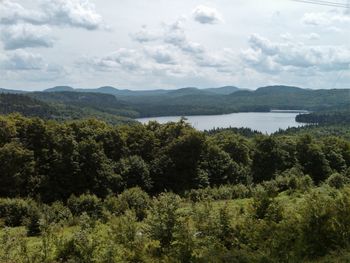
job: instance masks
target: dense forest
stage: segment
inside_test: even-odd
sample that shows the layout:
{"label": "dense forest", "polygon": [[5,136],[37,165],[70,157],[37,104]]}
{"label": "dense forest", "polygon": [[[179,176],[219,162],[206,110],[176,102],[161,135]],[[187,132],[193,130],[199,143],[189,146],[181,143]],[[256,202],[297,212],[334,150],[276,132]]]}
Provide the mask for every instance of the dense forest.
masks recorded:
{"label": "dense forest", "polygon": [[[0,93],[0,114],[19,113],[28,117],[39,117],[47,120],[50,119],[60,121],[74,120],[90,118],[94,118],[102,120],[112,124],[123,124],[135,122],[130,117],[135,117],[136,113],[125,108],[122,108],[114,96],[107,95],[107,99],[104,94],[84,94],[80,96],[74,96],[74,94],[64,93],[59,93],[48,96],[43,93],[33,93],[25,95],[19,94]],[[40,99],[45,96],[45,100]],[[104,104],[106,108],[103,107]]]}
{"label": "dense forest", "polygon": [[[281,86],[271,86],[259,88],[255,90],[244,90],[229,86],[214,89],[185,88],[174,90],[157,90],[141,91],[119,90],[112,87],[104,87],[97,89],[74,89],[70,87],[58,87],[41,92],[30,92],[25,95],[47,104],[57,109],[57,104],[59,105],[60,115],[66,116],[96,117],[114,124],[118,121],[110,121],[115,115],[129,118],[159,116],[177,116],[222,114],[238,112],[268,112],[275,109],[284,110],[307,110],[315,112],[324,111],[349,111],[349,105],[350,91],[345,89],[319,90],[302,89],[297,87]],[[0,94],[6,91],[0,89]]]}
{"label": "dense forest", "polygon": [[325,124],[330,125],[334,124],[338,125],[343,124],[350,124],[350,110],[346,111],[325,111],[317,112],[306,114],[301,114],[296,117],[296,121],[304,123],[315,124]]}
{"label": "dense forest", "polygon": [[156,123],[113,126],[97,119],[63,122],[49,121],[38,118],[28,118],[15,114],[0,117],[0,262],[343,262],[350,257],[350,228],[348,222],[350,218],[350,141],[344,137],[334,137],[329,129],[324,136],[317,136],[310,132],[285,131],[269,136],[244,129],[226,129],[204,132],[199,132],[188,125],[184,119],[176,123],[160,124]]}

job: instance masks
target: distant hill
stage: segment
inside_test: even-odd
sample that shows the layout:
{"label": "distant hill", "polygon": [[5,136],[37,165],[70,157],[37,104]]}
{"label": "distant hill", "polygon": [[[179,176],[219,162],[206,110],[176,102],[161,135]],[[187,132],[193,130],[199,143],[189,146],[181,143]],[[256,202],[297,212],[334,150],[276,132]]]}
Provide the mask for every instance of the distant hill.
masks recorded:
{"label": "distant hill", "polygon": [[289,86],[265,86],[267,87],[262,87],[257,89],[255,92],[258,94],[288,94],[305,93],[311,91],[297,87]]}
{"label": "distant hill", "polygon": [[64,91],[60,92],[56,91],[57,92],[34,92],[27,95],[39,100],[49,103],[68,105],[71,107],[80,108],[88,108],[107,113],[127,117],[137,117],[139,114],[128,107],[127,103],[119,100],[114,96],[109,94],[96,93],[88,92],[78,92]]}
{"label": "distant hill", "polygon": [[16,90],[6,89],[0,88],[0,94],[23,94],[28,92],[20,90]]}
{"label": "distant hill", "polygon": [[217,94],[224,95],[228,95],[236,92],[240,90],[239,88],[232,86],[223,86],[225,87],[215,88],[211,88],[203,89],[206,91]]}
{"label": "distant hill", "polygon": [[75,89],[69,86],[58,86],[44,90],[44,92],[58,92],[73,91],[71,92],[75,91]]}
{"label": "distant hill", "polygon": [[24,95],[14,94],[0,94],[0,114],[19,113],[25,116],[31,117],[35,116],[47,119],[52,118],[53,116],[58,114],[57,110],[53,107],[46,103]]}
{"label": "distant hill", "polygon": [[[19,113],[28,117],[39,117],[45,119],[52,119],[60,121],[67,120],[90,118],[96,118],[112,124],[119,124],[134,123],[133,120],[124,116],[138,114],[124,108],[118,109],[121,107],[119,102],[116,102],[116,98],[111,95],[106,95],[113,99],[100,98],[100,101],[92,96],[87,96],[84,94],[76,93],[74,94],[80,95],[78,100],[74,100],[74,96],[69,96],[72,94],[60,94],[60,92],[47,93],[39,92],[26,94],[0,94],[0,114],[4,114]],[[114,106],[118,105],[119,108],[109,108],[103,109],[96,107],[98,102],[106,101],[105,105]],[[99,96],[104,94],[93,94]],[[54,96],[46,96],[49,94]],[[80,98],[80,105],[78,102]]]}
{"label": "distant hill", "polygon": [[61,113],[64,112],[64,116],[68,116],[72,114],[76,116],[82,116],[89,115],[93,116],[100,115],[104,117],[119,116],[134,118],[139,117],[165,116],[178,115],[198,115],[221,114],[240,112],[268,112],[272,110],[306,110],[315,112],[324,111],[330,111],[348,110],[350,102],[350,90],[343,89],[321,90],[302,89],[296,86],[268,86],[259,88],[256,90],[243,90],[233,86],[228,86],[216,88],[199,89],[195,87],[190,87],[173,90],[143,90],[135,91],[124,89],[117,89],[113,87],[107,86],[94,89],[76,89],[66,86],[60,86],[49,89],[44,92],[32,92],[27,95],[37,100],[59,108]]}
{"label": "distant hill", "polygon": [[62,92],[66,91],[75,92],[83,92],[96,93],[109,94],[114,95],[118,97],[141,96],[150,96],[173,95],[180,96],[184,95],[203,94],[205,93],[210,94],[228,95],[237,91],[241,89],[233,86],[228,86],[216,88],[198,89],[200,88],[192,87],[184,88],[168,90],[163,89],[149,90],[139,90],[119,89],[110,86],[106,86],[98,88],[92,89],[73,88],[68,86],[58,86],[44,90],[44,92]]}

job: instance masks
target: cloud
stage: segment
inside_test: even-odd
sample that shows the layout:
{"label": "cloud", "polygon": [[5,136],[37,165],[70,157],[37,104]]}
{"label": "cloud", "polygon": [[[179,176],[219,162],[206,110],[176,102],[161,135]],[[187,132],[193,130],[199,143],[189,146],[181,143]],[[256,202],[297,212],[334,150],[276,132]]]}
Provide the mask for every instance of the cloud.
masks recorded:
{"label": "cloud", "polygon": [[320,40],[321,38],[319,34],[315,33],[311,33],[305,37],[308,39],[313,41],[317,40]]}
{"label": "cloud", "polygon": [[339,24],[346,24],[350,23],[350,16],[347,15],[336,11],[331,11],[333,12],[319,12],[307,13],[303,15],[302,21],[304,24],[314,26],[330,26],[335,25],[339,26]]}
{"label": "cloud", "polygon": [[223,20],[222,16],[216,9],[201,5],[198,5],[193,11],[193,17],[196,22],[203,24],[216,24],[222,22]]}
{"label": "cloud", "polygon": [[28,51],[21,50],[17,50],[13,52],[6,55],[0,62],[0,67],[5,70],[15,70],[13,71],[22,70],[39,70],[44,68],[45,64],[43,59],[41,55],[27,52]]}
{"label": "cloud", "polygon": [[284,71],[302,71],[310,69],[316,72],[329,72],[333,71],[346,70],[350,69],[350,50],[348,47],[340,46],[324,46],[306,45],[303,43],[291,43],[293,42],[281,43],[274,42],[255,34],[250,37],[250,48],[241,52],[241,58],[246,64],[261,72],[274,73]]}
{"label": "cloud", "polygon": [[159,35],[152,31],[148,30],[147,26],[143,25],[145,26],[142,26],[141,30],[135,33],[130,34],[131,38],[135,41],[141,43],[145,43],[154,41],[158,39],[159,37]]}
{"label": "cloud", "polygon": [[60,79],[60,80],[68,78],[69,74],[65,68],[61,66],[54,64],[47,63],[41,55],[36,53],[32,53],[21,49],[17,49],[19,50],[10,51],[0,57],[0,73],[2,77],[2,81],[6,79],[13,82],[23,81],[34,82],[42,82],[55,80]]}
{"label": "cloud", "polygon": [[46,23],[50,23],[56,25],[65,25],[75,27],[79,27],[84,28],[90,30],[95,30],[103,27],[102,16],[96,12],[94,5],[87,0],[45,0],[43,6],[43,10],[47,17]]}
{"label": "cloud", "polygon": [[173,23],[169,25],[165,25],[165,30],[164,34],[162,38],[165,43],[170,44],[178,48],[184,52],[189,54],[196,55],[204,53],[205,51],[202,45],[198,43],[189,40],[186,35],[185,32],[184,23],[184,19],[179,19]]}
{"label": "cloud", "polygon": [[41,3],[39,11],[26,9],[18,3],[7,0],[2,1],[0,4],[0,23],[5,24],[29,23],[35,25],[44,25],[67,26],[80,28],[84,28],[88,30],[94,30],[104,28],[103,21],[101,15],[96,12],[94,5],[87,0],[40,0]]}
{"label": "cloud", "polygon": [[[206,69],[224,73],[232,72],[231,67],[233,62],[231,50],[223,49],[219,51],[209,51],[201,44],[190,40],[187,36],[185,30],[186,18],[181,17],[174,22],[169,24],[162,24],[162,30],[157,31],[157,34],[149,32],[155,32],[150,30],[144,25],[139,32],[135,34],[131,34],[131,38],[138,43],[143,44],[150,42],[154,42],[153,46],[142,46],[138,51],[133,50],[133,55],[131,61],[138,61],[138,65],[142,64],[142,72],[163,72],[166,74],[179,74],[183,75],[189,73],[205,71]],[[104,70],[109,69],[123,68],[128,70],[131,67],[125,67],[120,59],[120,55],[118,51],[118,57],[117,64],[115,57],[111,60],[109,56],[95,60],[92,64],[96,66],[100,67]],[[137,58],[134,57],[136,52],[138,54]],[[141,70],[135,67],[134,70]]]}
{"label": "cloud", "polygon": [[107,55],[100,58],[96,58],[88,59],[81,62],[83,63],[87,62],[87,64],[93,65],[96,69],[100,70],[107,71],[118,69],[130,71],[134,71],[139,70],[144,66],[143,60],[144,60],[143,54],[133,49],[121,48]]}
{"label": "cloud", "polygon": [[8,0],[4,0],[0,2],[0,23],[3,24],[16,24],[19,22],[24,22],[34,24],[43,24],[43,23],[46,19],[46,14],[45,14],[41,11],[32,10],[26,9],[21,5],[20,4],[13,1]]}
{"label": "cloud", "polygon": [[271,42],[269,39],[259,36],[261,35],[256,34],[252,34],[249,39],[249,43],[252,48],[256,50],[260,50],[269,55],[273,55],[277,53],[279,48],[276,44]]}
{"label": "cloud", "polygon": [[3,43],[6,50],[10,50],[26,48],[31,47],[31,48],[36,47],[53,47],[54,39],[50,36],[51,30],[48,26],[36,26],[29,24],[17,24],[15,25],[10,25],[3,28],[0,33],[0,37]]}
{"label": "cloud", "polygon": [[171,47],[167,46],[159,45],[161,46],[157,46],[145,47],[145,54],[146,54],[156,62],[160,64],[164,64],[173,65],[177,64],[176,58],[174,54],[176,53]]}

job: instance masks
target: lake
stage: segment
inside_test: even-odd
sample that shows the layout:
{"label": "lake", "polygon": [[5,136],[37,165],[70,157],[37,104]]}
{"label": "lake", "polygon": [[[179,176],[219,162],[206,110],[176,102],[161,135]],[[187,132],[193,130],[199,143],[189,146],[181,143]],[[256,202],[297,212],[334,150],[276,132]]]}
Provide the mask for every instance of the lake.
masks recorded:
{"label": "lake", "polygon": [[[241,127],[248,128],[259,131],[263,133],[271,134],[281,129],[286,129],[290,127],[298,127],[304,124],[295,122],[295,118],[300,112],[286,112],[278,112],[256,113],[237,113],[221,115],[192,116],[187,116],[188,122],[195,128],[202,131],[205,130],[209,130],[215,128]],[[172,116],[168,117],[160,117],[144,118],[136,119],[142,123],[147,123],[150,121],[156,121],[163,124],[163,123],[172,122],[180,120],[181,116]]]}

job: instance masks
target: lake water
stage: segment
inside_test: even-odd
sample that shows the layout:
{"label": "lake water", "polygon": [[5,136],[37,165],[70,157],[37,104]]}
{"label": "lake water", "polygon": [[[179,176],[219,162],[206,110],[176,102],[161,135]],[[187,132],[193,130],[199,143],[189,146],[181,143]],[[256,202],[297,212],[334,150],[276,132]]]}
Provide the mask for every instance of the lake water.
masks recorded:
{"label": "lake water", "polygon": [[[265,133],[271,134],[281,129],[286,129],[290,127],[298,127],[304,125],[295,121],[295,117],[300,113],[297,112],[270,112],[266,113],[237,113],[222,115],[190,116],[186,117],[191,125],[195,128],[199,130],[209,130],[215,128],[223,128],[234,127],[241,128],[239,127],[249,128]],[[164,117],[142,118],[137,120],[143,123],[147,123],[154,120],[160,123],[174,122],[180,120],[181,116],[172,116],[170,117]]]}

